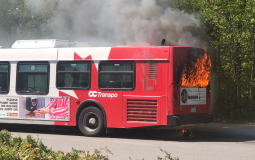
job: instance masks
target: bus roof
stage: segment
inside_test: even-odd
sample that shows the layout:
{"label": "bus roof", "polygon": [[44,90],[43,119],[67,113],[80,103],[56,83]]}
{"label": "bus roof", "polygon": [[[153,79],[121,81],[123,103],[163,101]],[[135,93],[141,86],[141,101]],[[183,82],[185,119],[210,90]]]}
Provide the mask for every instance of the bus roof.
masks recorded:
{"label": "bus roof", "polygon": [[79,60],[125,60],[169,60],[170,48],[177,47],[182,47],[186,48],[186,46],[146,46],[142,47],[132,46],[110,47],[88,47],[87,43],[83,42],[72,41],[64,40],[50,39],[45,40],[17,40],[13,45],[11,49],[0,49],[0,59],[3,61],[55,61],[62,60],[66,61]]}
{"label": "bus roof", "polygon": [[86,42],[74,41],[67,40],[51,39],[44,39],[40,40],[19,40],[15,41],[15,42],[12,46],[12,48],[21,49],[38,48],[53,48],[70,47],[88,47],[88,44]]}

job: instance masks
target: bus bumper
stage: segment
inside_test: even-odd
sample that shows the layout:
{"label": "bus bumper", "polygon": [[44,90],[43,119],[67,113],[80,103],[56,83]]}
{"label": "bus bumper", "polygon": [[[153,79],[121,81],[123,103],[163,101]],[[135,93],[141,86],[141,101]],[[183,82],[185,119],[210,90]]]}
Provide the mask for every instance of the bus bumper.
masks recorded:
{"label": "bus bumper", "polygon": [[177,116],[172,115],[168,115],[167,118],[167,126],[176,126],[188,124],[206,123],[209,123],[214,121],[214,119],[213,115],[209,114],[198,114],[196,115],[175,115]]}

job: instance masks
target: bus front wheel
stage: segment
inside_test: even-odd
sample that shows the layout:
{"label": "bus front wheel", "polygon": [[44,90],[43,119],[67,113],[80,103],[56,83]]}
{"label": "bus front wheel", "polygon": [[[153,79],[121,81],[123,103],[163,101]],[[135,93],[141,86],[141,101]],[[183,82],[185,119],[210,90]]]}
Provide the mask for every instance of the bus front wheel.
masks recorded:
{"label": "bus front wheel", "polygon": [[86,107],[81,113],[79,117],[79,128],[82,133],[86,136],[100,136],[104,134],[105,133],[105,129],[104,124],[103,114],[100,109],[99,109],[95,107]]}

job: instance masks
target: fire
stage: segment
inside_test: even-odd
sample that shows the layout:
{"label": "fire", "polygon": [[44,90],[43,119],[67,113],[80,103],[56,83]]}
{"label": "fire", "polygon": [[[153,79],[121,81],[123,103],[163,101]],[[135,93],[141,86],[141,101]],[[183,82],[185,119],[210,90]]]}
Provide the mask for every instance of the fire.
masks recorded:
{"label": "fire", "polygon": [[189,137],[193,134],[191,133],[193,132],[182,129],[182,136],[187,137]]}
{"label": "fire", "polygon": [[186,72],[184,72],[182,77],[181,86],[188,87],[204,87],[208,85],[209,84],[211,71],[210,70],[211,66],[211,62],[209,54],[208,56],[205,48],[205,52],[203,57],[198,59],[195,65],[195,67],[191,67],[187,68],[187,65],[185,68]]}

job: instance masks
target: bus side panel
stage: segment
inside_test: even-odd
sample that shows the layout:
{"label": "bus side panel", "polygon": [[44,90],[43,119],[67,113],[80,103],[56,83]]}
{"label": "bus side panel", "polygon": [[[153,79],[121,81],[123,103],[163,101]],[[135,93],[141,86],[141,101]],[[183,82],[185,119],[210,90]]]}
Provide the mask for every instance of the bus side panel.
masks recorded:
{"label": "bus side panel", "polygon": [[60,91],[59,94],[59,96],[66,96],[70,97],[70,100],[69,104],[70,102],[69,110],[70,120],[69,122],[59,121],[55,121],[54,125],[64,125],[71,126],[75,126],[75,119],[76,121],[75,117],[76,111],[78,107],[78,104],[76,102],[77,99]]}
{"label": "bus side panel", "polygon": [[[60,122],[56,121],[54,125],[75,125],[76,113],[78,107],[82,102],[86,102],[87,100],[91,100],[96,102],[100,104],[103,108],[105,110],[106,118],[106,123],[108,128],[121,128],[122,126],[122,91],[118,91],[102,90],[98,89],[98,71],[96,65],[98,65],[98,62],[95,63],[91,62],[91,88],[88,90],[70,90],[67,92],[73,92],[73,94],[78,97],[77,98],[73,97],[71,97],[71,101],[70,112],[71,121],[69,122]],[[60,92],[60,96],[63,95],[67,95],[65,94]],[[75,100],[79,100],[78,104]],[[87,107],[94,106],[92,105],[88,106],[85,107]],[[115,95],[113,96],[108,96],[110,95]]]}
{"label": "bus side panel", "polygon": [[168,113],[167,108],[167,98],[168,100],[167,96],[162,96],[161,101],[161,121],[160,125],[166,125],[167,123],[167,111]]}
{"label": "bus side panel", "polygon": [[175,107],[176,101],[174,97],[174,85],[175,85],[173,80],[174,78],[174,72],[173,65],[174,67],[173,53],[172,55],[173,51],[173,49],[174,48],[170,47],[169,52],[169,64],[168,69],[169,67],[167,78],[168,82],[168,86],[166,87],[168,87],[167,96],[168,100],[167,105],[167,115],[173,115],[175,111],[176,110],[178,109]]}
{"label": "bus side panel", "polygon": [[[171,47],[170,51],[171,53],[170,55],[172,64],[171,65],[172,69],[170,67],[170,79],[172,79],[174,85],[172,85],[169,89],[173,91],[169,94],[171,94],[174,96],[170,97],[173,101],[172,104],[173,108],[173,112],[169,114],[172,115],[178,115],[180,110],[184,109],[180,106],[180,87],[179,89],[180,85],[179,86],[181,74],[183,68],[182,68],[187,62],[188,56],[187,51],[188,53],[188,48],[186,47]],[[175,87],[175,85],[177,87],[177,91]],[[172,71],[172,74],[171,72]]]}
{"label": "bus side panel", "polygon": [[167,69],[168,63],[163,61],[138,61],[136,64],[136,87],[134,91],[123,91],[123,127],[132,127],[149,126],[166,124],[167,119],[166,118],[166,105],[167,87],[163,87],[167,85]]}
{"label": "bus side panel", "polygon": [[115,92],[111,92],[115,94],[116,94],[117,92],[118,96],[117,98],[108,99],[100,100],[101,103],[104,108],[106,113],[107,125],[108,128],[122,128],[122,91],[119,91]]}
{"label": "bus side panel", "polygon": [[[92,71],[91,86],[92,86],[89,91],[97,92],[97,97],[89,97],[88,95],[87,99],[92,99],[100,103],[104,109],[105,110],[106,118],[106,123],[108,128],[121,128],[122,126],[122,91],[118,90],[120,91],[100,90],[98,87],[98,68],[97,69],[96,64],[98,67],[99,62],[100,61],[94,61],[96,62],[92,63]],[[105,97],[105,94],[110,94],[118,95],[115,97]]]}
{"label": "bus side panel", "polygon": [[124,96],[123,99],[123,126],[124,128],[133,127],[138,127],[147,126],[160,125],[161,107],[161,97],[145,96],[138,97],[130,96]]}
{"label": "bus side panel", "polygon": [[[92,71],[91,86],[92,86],[89,91],[92,91],[97,92],[97,97],[92,97],[86,96],[89,94],[85,94],[86,98],[88,99],[92,99],[100,103],[104,109],[105,110],[106,118],[106,123],[108,128],[121,128],[122,126],[122,91],[118,90],[119,91],[109,90],[100,90],[98,84],[98,69],[99,61],[95,61],[92,63]],[[110,94],[118,95],[115,97],[105,97],[106,94]],[[97,64],[97,68],[96,66]]]}
{"label": "bus side panel", "polygon": [[162,64],[162,82],[161,80],[162,86],[162,91],[161,108],[161,125],[166,125],[167,123],[167,117],[169,109],[168,108],[168,100],[169,102],[168,94],[167,94],[169,91],[169,87],[168,87],[170,83],[169,78],[169,62],[165,62],[163,63]]}

